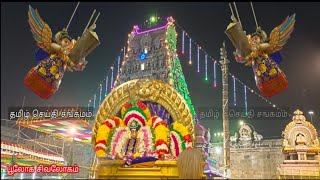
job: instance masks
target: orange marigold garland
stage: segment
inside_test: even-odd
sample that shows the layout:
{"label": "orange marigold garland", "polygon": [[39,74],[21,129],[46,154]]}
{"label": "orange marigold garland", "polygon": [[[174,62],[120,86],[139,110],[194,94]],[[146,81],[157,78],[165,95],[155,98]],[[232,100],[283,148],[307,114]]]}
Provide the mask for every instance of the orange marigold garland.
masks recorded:
{"label": "orange marigold garland", "polygon": [[192,147],[192,137],[186,127],[181,124],[177,122],[174,122],[172,125],[172,127],[175,131],[179,132],[182,136],[187,149],[193,148]]}
{"label": "orange marigold garland", "polygon": [[105,157],[107,153],[106,150],[107,140],[111,130],[116,127],[123,126],[124,123],[123,123],[122,119],[121,119],[117,117],[110,117],[110,118],[105,120],[101,126],[99,128],[97,132],[97,134],[95,146],[95,150],[98,157]]}
{"label": "orange marigold garland", "polygon": [[167,124],[159,117],[157,116],[153,116],[149,122],[151,121],[151,125],[154,129],[155,137],[155,144],[156,150],[158,154],[159,158],[162,158],[163,154],[168,154],[169,152],[168,143],[169,129],[167,128]]}

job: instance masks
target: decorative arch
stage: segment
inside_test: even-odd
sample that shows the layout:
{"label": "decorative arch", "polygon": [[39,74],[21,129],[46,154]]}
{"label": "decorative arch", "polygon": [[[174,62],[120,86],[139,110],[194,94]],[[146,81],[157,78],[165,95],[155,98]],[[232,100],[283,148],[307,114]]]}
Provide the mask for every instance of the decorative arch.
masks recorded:
{"label": "decorative arch", "polygon": [[140,101],[148,101],[157,103],[163,106],[170,114],[174,122],[178,122],[185,126],[192,135],[194,140],[194,127],[192,115],[187,103],[181,95],[171,86],[162,81],[154,79],[146,78],[144,79],[137,79],[129,81],[120,85],[110,92],[101,105],[96,115],[95,122],[92,132],[92,143],[94,143],[96,139],[96,134],[98,129],[105,119],[115,115],[120,111],[122,106],[130,99],[135,98]]}

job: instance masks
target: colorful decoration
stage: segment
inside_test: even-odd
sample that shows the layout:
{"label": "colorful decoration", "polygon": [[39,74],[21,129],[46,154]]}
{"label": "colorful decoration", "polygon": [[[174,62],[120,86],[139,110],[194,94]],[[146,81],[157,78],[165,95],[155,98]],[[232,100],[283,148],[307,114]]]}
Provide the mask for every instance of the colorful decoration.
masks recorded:
{"label": "colorful decoration", "polygon": [[237,50],[235,54],[236,61],[240,63],[245,63],[249,66],[252,66],[255,76],[256,84],[262,94],[266,97],[271,97],[284,91],[288,88],[288,82],[285,75],[279,67],[278,65],[282,59],[280,51],[289,39],[292,32],[294,28],[295,20],[295,13],[291,16],[286,18],[286,20],[280,25],[273,29],[271,33],[268,42],[266,33],[259,27],[256,32],[247,36],[249,42],[250,48],[250,53],[244,57],[240,54],[241,50]]}
{"label": "colorful decoration", "polygon": [[198,45],[197,47],[197,72],[199,73],[200,72],[199,63],[199,51],[200,47]]}
{"label": "colorful decoration", "polygon": [[142,52],[139,57],[140,57],[140,60],[143,61],[146,59],[146,53],[144,52]]}
{"label": "colorful decoration", "polygon": [[213,68],[214,72],[214,88],[218,87],[217,86],[216,75],[216,63],[218,62],[214,61],[214,70]]}
{"label": "colorful decoration", "polygon": [[192,140],[191,136],[188,131],[184,126],[177,122],[175,122],[170,126],[170,130],[171,134],[170,135],[171,139],[170,148],[171,152],[174,157],[178,157],[179,154],[184,150],[192,148]]}
{"label": "colorful decoration", "polygon": [[[74,48],[76,44],[76,40],[72,39],[68,34],[67,30],[64,29],[56,34],[54,38],[52,37],[52,33],[51,29],[48,24],[43,21],[38,12],[38,11],[29,6],[28,17],[28,21],[31,28],[31,31],[36,42],[40,49],[37,49],[35,57],[39,63],[29,71],[24,80],[24,84],[31,90],[40,97],[45,99],[49,99],[59,88],[62,78],[66,70],[73,71],[82,71],[85,67],[87,63],[84,58],[77,60],[69,57],[72,53]],[[95,27],[95,24],[88,29],[92,32]],[[97,46],[100,42],[97,40]]]}
{"label": "colorful decoration", "polygon": [[205,79],[207,82],[208,78],[208,72],[207,69],[208,71],[207,66],[208,60],[208,56],[206,53],[205,58]]}
{"label": "colorful decoration", "polygon": [[245,104],[245,108],[246,116],[248,111],[247,100],[247,88],[248,87],[244,86],[244,92]]}
{"label": "colorful decoration", "polygon": [[184,43],[185,44],[184,40],[185,36],[185,31],[183,31],[182,34],[182,53],[184,56],[184,45],[185,47]]}
{"label": "colorful decoration", "polygon": [[[175,55],[170,59],[170,63],[171,69],[170,75],[172,83],[171,84],[184,98],[188,104],[189,107],[192,113],[193,118],[194,118],[195,112],[194,107],[191,101],[189,94],[188,88],[183,74],[181,65],[177,55]],[[166,36],[166,40],[168,43],[168,51],[174,53],[176,52],[176,41],[177,37],[174,24],[172,23],[174,22],[172,18],[171,19],[168,23]],[[191,52],[191,47],[190,49],[190,54]],[[191,38],[190,41],[191,43]],[[190,58],[191,60],[191,55]]]}
{"label": "colorful decoration", "polygon": [[[253,90],[250,88],[248,88],[252,90],[250,91],[253,91],[253,94],[260,98],[262,100],[266,102],[267,103],[272,105],[273,103],[261,95],[257,92]],[[214,61],[214,75],[212,76],[216,77],[216,65],[219,65],[219,63],[211,57],[209,55],[209,57],[212,61],[213,63]],[[194,41],[193,41],[195,45],[200,47],[200,48],[203,52],[204,54],[208,54],[201,46]],[[188,34],[184,32],[186,32],[179,24],[175,23],[176,27],[179,27],[182,32],[183,35],[183,33]],[[235,80],[239,82],[239,84],[243,85],[244,86],[247,84],[244,84],[241,80],[236,77],[235,78]],[[217,87],[217,82],[215,78],[214,77],[214,82],[213,86],[216,87]],[[275,106],[272,106],[278,109],[279,110],[281,110],[279,107]],[[232,76],[234,76],[234,75],[230,73],[229,75]],[[282,111],[286,111],[284,110],[282,110]]]}
{"label": "colorful decoration", "polygon": [[234,106],[236,106],[236,83],[235,78],[236,77],[232,76],[233,80],[233,90],[234,102]]}
{"label": "colorful decoration", "polygon": [[108,92],[108,73],[106,78],[105,85],[105,98],[107,96]]}
{"label": "colorful decoration", "polygon": [[120,70],[120,56],[118,56],[118,59],[117,66],[118,64],[117,69],[117,73],[119,76]]}
{"label": "colorful decoration", "polygon": [[46,164],[53,163],[57,163],[62,164],[64,163],[64,159],[63,156],[53,154],[45,153],[39,151],[35,151],[27,148],[23,146],[16,144],[9,143],[4,141],[1,141],[1,161],[3,164],[3,158],[13,158],[11,157],[15,154],[17,155],[17,159],[21,159],[23,157],[28,161],[34,161],[32,162],[41,161],[46,161]]}
{"label": "colorful decoration", "polygon": [[[172,157],[177,157],[181,151],[192,147],[192,139],[186,127],[176,122],[171,125],[170,129],[165,121],[158,116],[150,113],[151,111],[145,103],[132,99],[121,108],[121,115],[123,118],[123,122],[121,118],[113,117],[104,121],[102,125],[98,128],[95,144],[95,150],[98,157],[108,157],[112,159],[123,159],[128,166],[135,163],[134,159],[140,159],[136,162],[147,162],[148,157],[153,157],[157,159],[168,158],[173,153]],[[159,109],[158,111],[152,110],[152,112],[163,112]],[[171,147],[176,149],[170,151]],[[148,121],[145,120],[149,117]]]}
{"label": "colorful decoration", "polygon": [[110,135],[110,132],[113,128],[121,126],[120,127],[124,126],[123,125],[123,123],[121,119],[116,117],[112,117],[109,119],[105,120],[103,124],[99,127],[95,144],[95,150],[98,157],[102,157],[106,156],[107,143],[106,139],[107,140]]}
{"label": "colorful decoration", "polygon": [[89,143],[91,140],[91,135],[92,129],[89,125],[89,118],[88,120],[84,119],[83,120],[79,119],[63,118],[59,118],[51,120],[50,118],[46,119],[39,120],[33,119],[35,120],[27,120],[19,119],[17,122],[18,125],[24,127],[48,134],[49,134],[62,138],[68,139],[72,138],[69,132],[70,131],[70,127],[74,127],[76,132],[77,132],[74,136],[74,141],[79,141],[85,143]]}
{"label": "colorful decoration", "polygon": [[192,64],[192,41],[190,37],[189,42],[189,64]]}
{"label": "colorful decoration", "polygon": [[114,66],[112,66],[111,69],[111,80],[110,84],[111,82],[110,86],[111,90],[113,87],[113,75],[114,77],[113,69],[114,71]]}
{"label": "colorful decoration", "polygon": [[99,106],[101,104],[101,100],[102,92],[102,85],[100,83],[100,87],[99,100]]}

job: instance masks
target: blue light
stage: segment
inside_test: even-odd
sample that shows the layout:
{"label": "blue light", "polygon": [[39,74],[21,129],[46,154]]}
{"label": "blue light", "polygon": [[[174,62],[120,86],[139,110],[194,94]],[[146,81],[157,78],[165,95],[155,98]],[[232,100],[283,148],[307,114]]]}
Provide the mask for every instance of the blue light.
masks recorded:
{"label": "blue light", "polygon": [[144,61],[146,58],[146,54],[145,53],[141,53],[140,56],[140,60]]}

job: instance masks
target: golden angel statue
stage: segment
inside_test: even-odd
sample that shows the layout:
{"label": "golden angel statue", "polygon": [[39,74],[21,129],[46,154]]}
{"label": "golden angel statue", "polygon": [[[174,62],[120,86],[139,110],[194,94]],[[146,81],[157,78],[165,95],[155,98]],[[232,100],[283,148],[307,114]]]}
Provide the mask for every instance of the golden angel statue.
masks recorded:
{"label": "golden angel statue", "polygon": [[[271,97],[284,91],[288,88],[288,82],[284,72],[280,69],[279,65],[282,60],[282,55],[280,51],[284,46],[287,42],[290,36],[293,31],[295,22],[295,14],[291,15],[293,16],[288,16],[284,22],[278,26],[273,29],[268,40],[267,35],[259,26],[255,33],[250,34],[245,37],[245,34],[242,30],[242,28],[237,28],[229,26],[226,33],[237,49],[238,50],[234,53],[236,61],[239,63],[244,63],[248,66],[252,66],[255,77],[256,84],[262,94],[266,97]],[[242,38],[237,37],[239,34]],[[236,42],[241,41],[243,42]]]}
{"label": "golden angel statue", "polygon": [[[24,80],[24,84],[36,94],[42,98],[47,99],[55,93],[58,89],[62,78],[66,70],[73,71],[82,71],[85,67],[87,63],[84,56],[81,60],[77,61],[70,59],[69,55],[72,51],[75,46],[77,41],[69,36],[66,28],[58,32],[53,39],[52,35],[52,31],[48,24],[43,21],[38,12],[38,11],[29,6],[28,17],[28,21],[34,38],[36,42],[39,47],[35,54],[35,58],[39,63],[29,71]],[[95,27],[95,23],[88,29],[92,32]]]}

